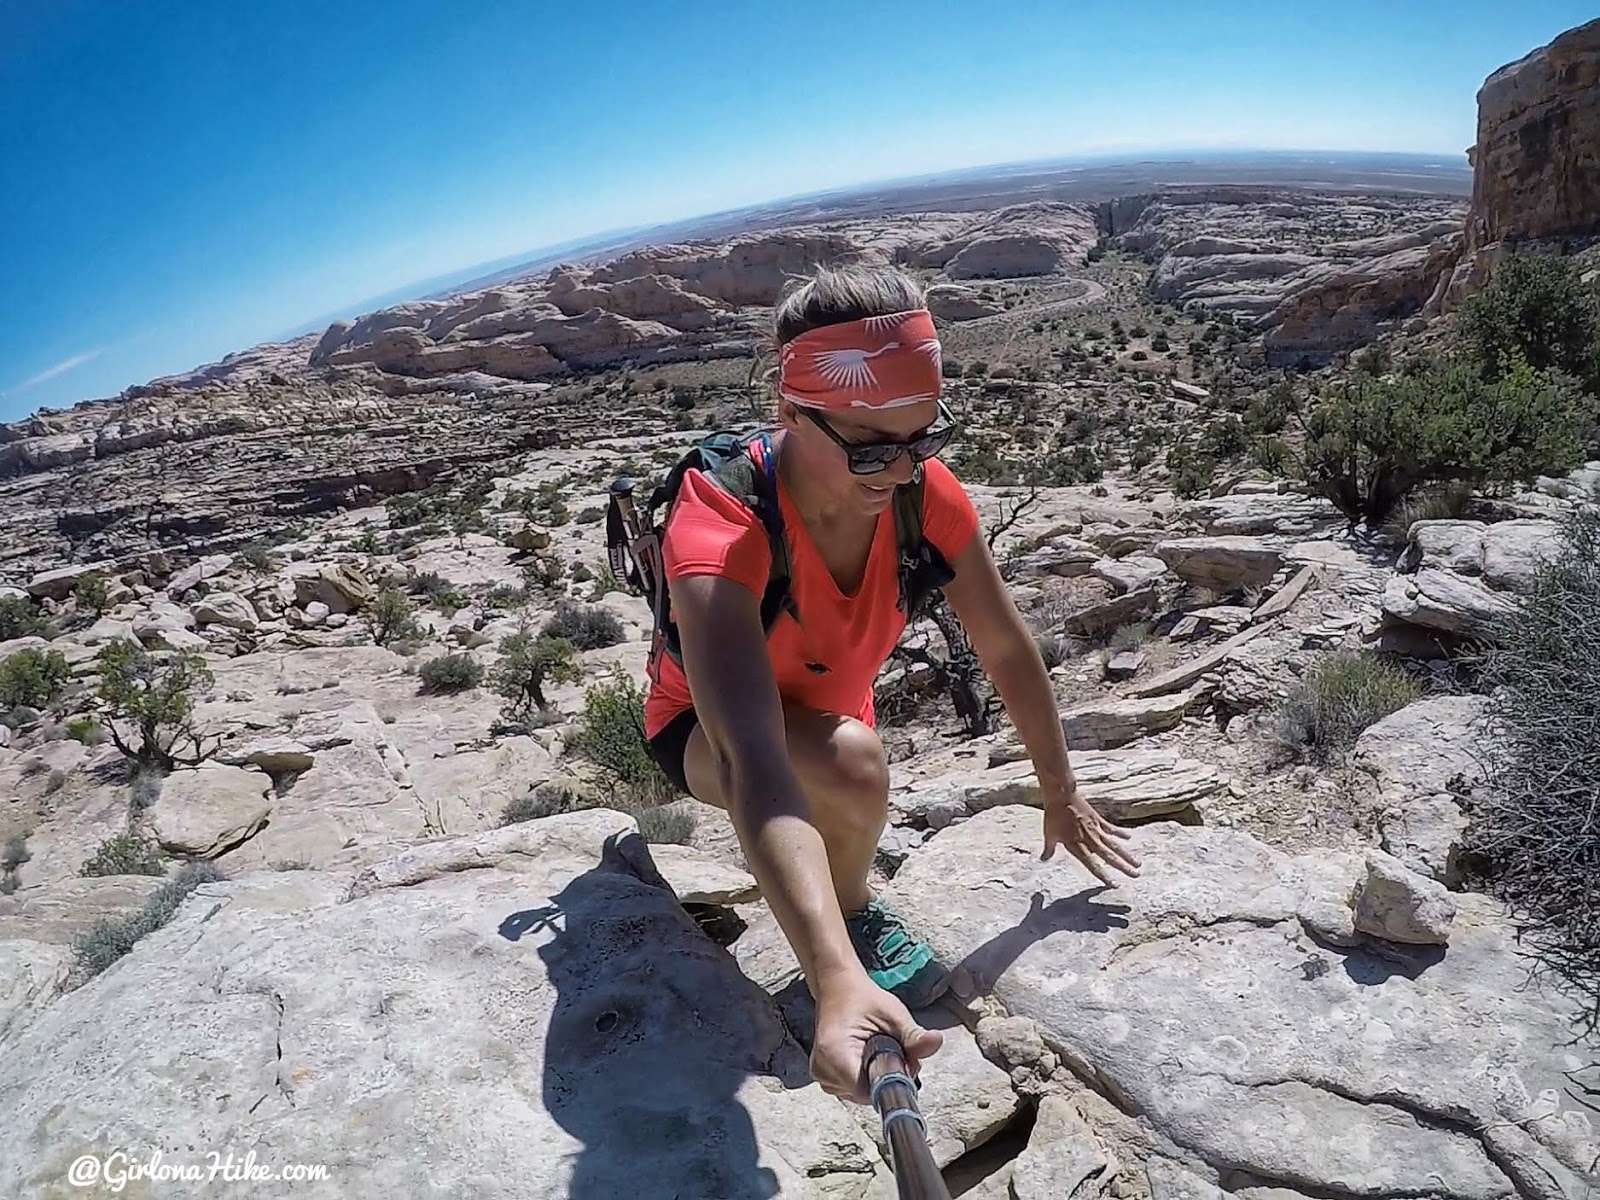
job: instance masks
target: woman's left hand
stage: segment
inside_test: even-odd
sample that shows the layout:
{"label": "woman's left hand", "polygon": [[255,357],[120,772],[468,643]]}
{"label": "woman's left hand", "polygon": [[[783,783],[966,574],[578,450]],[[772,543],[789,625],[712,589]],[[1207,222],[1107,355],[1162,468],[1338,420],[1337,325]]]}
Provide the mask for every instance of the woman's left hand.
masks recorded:
{"label": "woman's left hand", "polygon": [[1130,832],[1103,817],[1073,789],[1064,794],[1047,797],[1043,815],[1044,850],[1041,859],[1051,860],[1058,845],[1063,846],[1107,887],[1117,887],[1106,870],[1107,865],[1130,877],[1138,878],[1140,861],[1120,843],[1130,838]]}

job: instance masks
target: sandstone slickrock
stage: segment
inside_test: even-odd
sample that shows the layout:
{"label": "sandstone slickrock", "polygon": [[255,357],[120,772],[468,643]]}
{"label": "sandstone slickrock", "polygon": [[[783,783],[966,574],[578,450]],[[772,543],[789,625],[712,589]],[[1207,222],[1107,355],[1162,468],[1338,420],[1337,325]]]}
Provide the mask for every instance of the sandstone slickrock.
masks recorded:
{"label": "sandstone slickrock", "polygon": [[1321,363],[1394,327],[1429,304],[1434,290],[1449,278],[1466,206],[1456,199],[1303,194],[1235,186],[1177,188],[1158,195],[1121,197],[1103,211],[1121,248],[1153,257],[1158,262],[1150,286],[1158,299],[1229,313],[1263,331],[1268,361],[1284,365]]}
{"label": "sandstone slickrock", "polygon": [[77,582],[87,575],[104,573],[113,568],[114,564],[104,561],[93,563],[71,565],[40,572],[27,583],[27,591],[32,597],[60,601],[71,595]]}
{"label": "sandstone slickrock", "polygon": [[110,876],[65,879],[52,884],[28,888],[12,896],[0,896],[0,1046],[4,1046],[57,995],[71,970],[73,941],[101,921],[114,919],[139,909],[163,880],[148,876]]}
{"label": "sandstone slickrock", "polygon": [[255,630],[259,624],[258,617],[249,602],[239,595],[229,592],[213,592],[196,602],[192,609],[195,623],[198,627],[203,628],[208,625],[218,624],[247,632]]}
{"label": "sandstone slickrock", "polygon": [[215,857],[244,842],[264,825],[271,811],[271,778],[264,773],[225,765],[208,764],[197,768],[174,771],[163,780],[160,799],[148,814],[153,836],[162,847],[177,854],[207,858]]}
{"label": "sandstone slickrock", "polygon": [[1382,848],[1406,867],[1453,888],[1461,883],[1463,876],[1462,852],[1469,822],[1458,801],[1450,793],[1384,797],[1392,802],[1381,812],[1379,824]]}
{"label": "sandstone slickrock", "polygon": [[1367,855],[1366,876],[1357,885],[1353,899],[1355,930],[1386,940],[1406,944],[1443,945],[1448,941],[1456,910],[1447,890],[1439,883],[1410,870],[1389,855],[1374,851]]}
{"label": "sandstone slickrock", "polygon": [[199,888],[170,923],[91,983],[57,1000],[8,1040],[0,1096],[15,1134],[0,1145],[0,1186],[17,1195],[60,1189],[72,1159],[91,1149],[248,1145],[278,1162],[327,1163],[329,1179],[300,1185],[299,1195],[554,1196],[884,1197],[893,1193],[884,1162],[850,1111],[809,1082],[804,1054],[788,1035],[772,1000],[698,929],[652,872],[630,819],[601,809],[418,846],[354,879],[310,871],[261,876]]}
{"label": "sandstone slickrock", "polygon": [[1159,594],[1152,583],[1070,613],[1063,622],[1064,632],[1074,636],[1089,639],[1104,637],[1124,626],[1136,623],[1154,613],[1159,600]]}
{"label": "sandstone slickrock", "polygon": [[1225,593],[1251,587],[1265,587],[1284,563],[1283,547],[1259,538],[1235,535],[1231,536],[1207,536],[1170,539],[1157,543],[1153,551],[1172,571],[1187,583]]}
{"label": "sandstone slickrock", "polygon": [[1355,761],[1373,775],[1383,793],[1398,795],[1430,794],[1446,791],[1458,777],[1470,785],[1481,775],[1485,731],[1482,725],[1487,703],[1483,697],[1441,695],[1421,699],[1374,723],[1359,735],[1355,749]]}
{"label": "sandstone slickrock", "polygon": [[295,603],[303,609],[318,603],[325,605],[329,613],[351,613],[371,602],[375,595],[373,584],[352,564],[338,563],[334,564],[296,564],[291,571],[295,592]]}
{"label": "sandstone slickrock", "polygon": [[1015,1200],[1090,1200],[1105,1193],[1121,1164],[1097,1140],[1088,1124],[1076,1112],[1067,1098],[1057,1095],[1046,1095],[1039,1104],[1036,1122],[1025,1151],[1016,1160],[1010,1185]]}
{"label": "sandstone slickrock", "polygon": [[1344,525],[1346,519],[1323,497],[1289,493],[1235,493],[1225,496],[1189,501],[1180,508],[1179,516],[1202,525],[1202,532],[1209,536],[1228,535],[1303,534]]}
{"label": "sandstone slickrock", "polygon": [[759,898],[759,888],[754,878],[747,872],[702,851],[679,845],[658,845],[651,848],[652,857],[660,873],[682,902],[730,905],[750,902]]}
{"label": "sandstone slickrock", "polygon": [[1472,153],[1474,188],[1468,226],[1473,248],[1496,242],[1534,240],[1590,235],[1600,232],[1600,18],[1563,33],[1553,41],[1490,75],[1478,93],[1478,133]]}
{"label": "sandstone slickrock", "polygon": [[937,834],[891,881],[888,894],[946,961],[979,978],[1009,1013],[1034,1020],[1047,1043],[1148,1128],[1162,1157],[1202,1166],[1207,1175],[1317,1195],[1434,1195],[1489,1200],[1518,1194],[1557,1200],[1596,1185],[1597,1135],[1562,1081],[1578,1060],[1569,1053],[1572,1002],[1529,985],[1511,934],[1494,905],[1479,896],[1460,895],[1448,953],[1427,966],[1407,968],[1365,949],[1330,949],[1309,937],[1299,913],[1316,903],[1340,904],[1366,868],[1360,856],[1325,852],[1290,858],[1238,832],[1160,824],[1135,829],[1132,848],[1144,861],[1140,879],[1103,892],[1072,862],[1039,862],[1035,815],[1002,806]]}
{"label": "sandstone slickrock", "polygon": [[1122,558],[1103,558],[1095,562],[1091,573],[1111,584],[1118,594],[1141,590],[1159,582],[1169,574],[1166,564],[1159,559],[1145,555],[1135,554]]}
{"label": "sandstone slickrock", "polygon": [[1076,749],[1112,749],[1177,726],[1197,698],[1191,692],[1179,693],[1142,699],[1100,699],[1071,707],[1062,713],[1061,726],[1069,747]]}
{"label": "sandstone slickrock", "polygon": [[1484,752],[1489,734],[1483,722],[1487,701],[1476,696],[1436,696],[1417,701],[1371,725],[1357,739],[1353,761],[1376,781],[1382,806],[1380,825],[1383,848],[1406,867],[1452,887],[1460,882],[1462,871],[1461,855],[1468,820],[1451,789],[1471,789],[1482,780]]}
{"label": "sandstone slickrock", "polygon": [[[1083,750],[1073,753],[1072,763],[1080,794],[1111,820],[1125,820],[1184,811],[1224,786],[1225,781],[1217,767],[1164,749],[1128,747],[1110,750]],[[906,820],[940,826],[996,806],[1037,805],[1041,803],[1037,781],[1030,763],[1024,760],[981,771],[950,773],[935,779],[911,783],[890,792],[890,809]]]}
{"label": "sandstone slickrock", "polygon": [[1392,620],[1460,636],[1491,639],[1500,623],[1514,616],[1516,610],[1509,600],[1474,580],[1443,570],[1425,568],[1412,575],[1395,575],[1385,586],[1382,599],[1383,613]]}

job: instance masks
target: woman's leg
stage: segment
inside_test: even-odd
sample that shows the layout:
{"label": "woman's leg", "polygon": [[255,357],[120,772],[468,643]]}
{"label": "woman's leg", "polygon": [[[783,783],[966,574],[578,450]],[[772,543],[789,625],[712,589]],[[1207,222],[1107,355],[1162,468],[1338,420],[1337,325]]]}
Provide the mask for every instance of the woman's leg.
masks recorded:
{"label": "woman's leg", "polygon": [[[889,775],[884,749],[875,731],[858,720],[786,704],[784,711],[789,756],[810,808],[811,820],[825,842],[834,885],[843,913],[860,911],[871,899],[868,876],[886,818]],[[687,741],[683,770],[695,798],[727,810],[710,744],[701,727],[696,726]]]}

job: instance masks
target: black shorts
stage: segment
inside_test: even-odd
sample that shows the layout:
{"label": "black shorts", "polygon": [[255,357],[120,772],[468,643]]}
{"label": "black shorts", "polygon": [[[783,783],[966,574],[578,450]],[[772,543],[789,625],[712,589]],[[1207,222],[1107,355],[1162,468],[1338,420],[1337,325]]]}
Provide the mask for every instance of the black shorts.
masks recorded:
{"label": "black shorts", "polygon": [[685,795],[692,795],[684,773],[684,762],[687,743],[698,721],[696,712],[691,708],[679,714],[647,741],[648,752],[669,780]]}

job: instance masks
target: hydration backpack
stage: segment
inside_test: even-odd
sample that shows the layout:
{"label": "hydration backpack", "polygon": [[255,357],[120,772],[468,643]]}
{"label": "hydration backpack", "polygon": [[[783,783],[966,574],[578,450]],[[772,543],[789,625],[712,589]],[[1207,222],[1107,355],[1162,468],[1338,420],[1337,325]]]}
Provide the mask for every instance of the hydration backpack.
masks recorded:
{"label": "hydration backpack", "polygon": [[[790,589],[790,560],[777,493],[776,464],[769,430],[750,433],[716,432],[695,443],[651,492],[641,512],[635,506],[635,481],[624,477],[613,482],[607,512],[607,556],[615,578],[649,600],[655,625],[651,661],[663,650],[681,667],[681,645],[676,624],[671,618],[670,601],[662,563],[661,545],[670,511],[687,471],[698,470],[753,511],[767,531],[772,563],[759,608],[763,631],[767,634],[785,610],[797,620],[801,619]],[[896,537],[899,591],[898,604],[909,624],[922,614],[933,594],[955,576],[941,552],[922,535],[923,471],[919,464],[910,482],[895,489],[892,505]]]}

